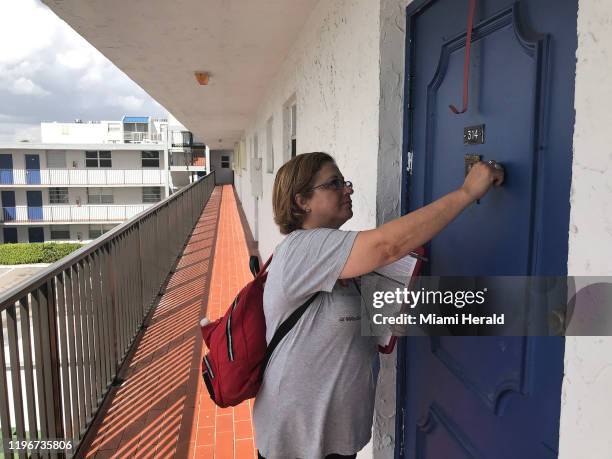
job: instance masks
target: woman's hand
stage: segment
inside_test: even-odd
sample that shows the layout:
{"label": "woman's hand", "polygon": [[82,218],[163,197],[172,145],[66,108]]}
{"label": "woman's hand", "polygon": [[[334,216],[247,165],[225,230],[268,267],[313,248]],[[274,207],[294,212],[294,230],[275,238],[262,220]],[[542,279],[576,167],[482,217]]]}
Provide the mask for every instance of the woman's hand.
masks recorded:
{"label": "woman's hand", "polygon": [[340,275],[342,279],[356,277],[372,271],[380,266],[384,266],[406,255],[411,251],[421,246],[430,240],[452,221],[456,216],[474,201],[483,197],[492,185],[501,185],[504,179],[504,173],[502,168],[495,168],[494,161],[490,164],[479,162],[474,165],[466,178],[462,187],[415,211],[389,222],[374,230],[362,231],[357,235],[350,255]]}
{"label": "woman's hand", "polygon": [[465,180],[461,189],[473,200],[481,199],[488,191],[492,185],[499,186],[504,182],[504,172],[503,168],[495,168],[495,162],[490,163],[478,162],[473,165]]}

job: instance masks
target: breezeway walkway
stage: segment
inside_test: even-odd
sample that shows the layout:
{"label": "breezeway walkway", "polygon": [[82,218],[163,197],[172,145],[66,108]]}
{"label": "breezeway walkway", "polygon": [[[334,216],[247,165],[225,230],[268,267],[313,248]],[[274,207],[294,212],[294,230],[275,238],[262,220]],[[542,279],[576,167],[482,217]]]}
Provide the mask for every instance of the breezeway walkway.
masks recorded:
{"label": "breezeway walkway", "polygon": [[81,455],[88,458],[123,458],[130,457],[242,459],[256,457],[252,422],[252,400],[234,408],[222,409],[216,407],[209,398],[201,378],[200,367],[203,345],[198,323],[204,315],[214,321],[227,308],[240,288],[252,278],[248,268],[249,253],[232,185],[225,185],[215,189],[191,236],[181,257],[134,351],[128,358],[127,370],[121,375],[123,382],[114,388],[83,444]]}

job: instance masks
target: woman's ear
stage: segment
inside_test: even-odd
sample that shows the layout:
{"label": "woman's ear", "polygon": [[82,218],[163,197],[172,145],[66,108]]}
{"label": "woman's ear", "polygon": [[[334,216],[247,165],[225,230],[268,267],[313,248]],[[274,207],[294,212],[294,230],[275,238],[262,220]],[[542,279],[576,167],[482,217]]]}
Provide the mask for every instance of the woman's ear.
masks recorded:
{"label": "woman's ear", "polygon": [[306,198],[299,193],[295,195],[295,201],[297,205],[302,211],[306,212],[310,212],[309,199]]}

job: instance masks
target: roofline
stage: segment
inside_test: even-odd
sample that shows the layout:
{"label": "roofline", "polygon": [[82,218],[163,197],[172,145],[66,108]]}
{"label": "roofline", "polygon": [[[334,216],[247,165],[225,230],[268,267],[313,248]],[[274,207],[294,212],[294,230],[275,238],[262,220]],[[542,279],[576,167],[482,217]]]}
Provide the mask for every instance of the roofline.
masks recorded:
{"label": "roofline", "polygon": [[159,143],[120,143],[70,144],[44,143],[16,142],[14,143],[0,143],[0,150],[87,150],[110,150],[114,151],[121,150],[157,150],[162,151],[166,149],[166,145]]}

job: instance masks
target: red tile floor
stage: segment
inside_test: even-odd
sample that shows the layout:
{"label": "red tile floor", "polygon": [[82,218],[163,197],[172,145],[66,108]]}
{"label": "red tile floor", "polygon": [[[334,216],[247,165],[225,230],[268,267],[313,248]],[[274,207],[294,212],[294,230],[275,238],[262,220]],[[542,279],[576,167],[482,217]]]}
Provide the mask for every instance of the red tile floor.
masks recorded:
{"label": "red tile floor", "polygon": [[252,400],[234,408],[222,409],[216,407],[209,398],[201,380],[200,365],[203,349],[198,323],[204,315],[214,320],[227,308],[240,288],[252,278],[248,268],[248,250],[232,185],[226,185],[215,189],[190,238],[140,341],[131,355],[123,384],[113,390],[83,444],[80,455],[89,458],[124,458],[128,457],[250,459],[256,456],[252,423]]}

